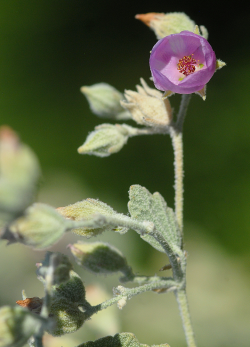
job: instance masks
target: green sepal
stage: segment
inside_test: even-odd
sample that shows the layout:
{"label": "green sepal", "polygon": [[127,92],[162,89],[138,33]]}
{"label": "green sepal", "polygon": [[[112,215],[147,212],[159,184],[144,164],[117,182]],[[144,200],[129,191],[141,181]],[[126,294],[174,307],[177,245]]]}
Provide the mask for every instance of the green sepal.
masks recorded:
{"label": "green sepal", "polygon": [[[167,204],[162,196],[157,192],[152,195],[146,188],[139,185],[134,185],[130,187],[129,195],[130,199],[128,204],[128,208],[132,218],[136,219],[140,221],[149,221],[154,223],[156,230],[160,233],[170,246],[175,245],[179,247],[181,246],[181,237],[180,233],[175,217],[173,210],[167,206]],[[147,234],[141,236],[143,239],[156,249],[161,252],[165,252],[163,248],[156,239],[152,236]]]}
{"label": "green sepal", "polygon": [[85,303],[86,302],[85,297],[86,294],[84,285],[80,277],[77,273],[72,270],[70,272],[70,278],[66,283],[62,283],[53,287],[54,288],[53,292],[52,297],[53,300],[57,299],[64,298],[70,301],[71,302],[76,303],[80,305]]}

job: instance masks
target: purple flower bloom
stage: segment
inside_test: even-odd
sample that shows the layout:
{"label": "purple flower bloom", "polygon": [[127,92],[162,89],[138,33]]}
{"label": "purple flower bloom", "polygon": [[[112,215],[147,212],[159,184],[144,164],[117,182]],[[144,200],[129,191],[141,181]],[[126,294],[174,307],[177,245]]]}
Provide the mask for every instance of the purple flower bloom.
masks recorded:
{"label": "purple flower bloom", "polygon": [[210,80],[216,69],[216,57],[214,52],[208,41],[201,36],[188,31],[183,31],[179,33],[167,36],[157,42],[152,50],[149,63],[154,83],[156,88],[163,91],[170,91],[181,94],[188,94],[202,90],[208,81]]}

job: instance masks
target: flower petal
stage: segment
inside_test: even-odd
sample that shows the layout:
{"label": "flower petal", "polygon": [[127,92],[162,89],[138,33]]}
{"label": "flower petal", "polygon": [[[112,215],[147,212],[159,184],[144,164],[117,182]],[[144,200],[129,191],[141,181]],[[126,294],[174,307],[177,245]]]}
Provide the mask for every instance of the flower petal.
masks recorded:
{"label": "flower petal", "polygon": [[[154,83],[157,89],[164,91],[169,90],[175,93],[186,94],[196,92],[202,89],[211,78],[215,71],[216,67],[216,59],[214,51],[206,39],[198,35],[188,31],[184,31],[178,34],[172,34],[158,41],[152,50],[150,58],[150,67]],[[184,60],[184,65],[186,64],[187,70],[178,68],[178,63],[189,57],[194,60],[188,64]],[[190,66],[194,69],[190,72],[188,68]]]}

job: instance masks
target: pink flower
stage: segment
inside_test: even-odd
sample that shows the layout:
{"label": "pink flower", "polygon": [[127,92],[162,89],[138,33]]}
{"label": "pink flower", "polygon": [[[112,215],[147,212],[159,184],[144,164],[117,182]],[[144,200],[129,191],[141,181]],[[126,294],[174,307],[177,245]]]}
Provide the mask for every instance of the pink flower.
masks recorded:
{"label": "pink flower", "polygon": [[188,31],[183,31],[179,33],[167,36],[157,42],[152,50],[149,63],[154,83],[156,88],[163,91],[170,91],[174,93],[185,94],[193,93],[202,90],[213,75],[216,69],[216,57],[212,48],[206,39],[198,35]]}

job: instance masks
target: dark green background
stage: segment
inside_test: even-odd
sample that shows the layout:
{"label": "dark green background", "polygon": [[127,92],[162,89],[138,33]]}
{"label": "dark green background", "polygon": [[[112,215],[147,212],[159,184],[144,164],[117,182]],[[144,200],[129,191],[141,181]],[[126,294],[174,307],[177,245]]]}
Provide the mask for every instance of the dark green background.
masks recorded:
{"label": "dark green background", "polygon": [[[192,2],[180,1],[176,4],[158,0],[155,5],[142,1],[47,1],[7,1],[0,0],[0,123],[9,125],[18,132],[24,142],[30,145],[39,157],[44,175],[41,190],[45,188],[51,172],[58,173],[58,184],[67,185],[62,178],[63,172],[88,189],[92,197],[106,202],[121,212],[127,213],[127,192],[131,184],[140,184],[147,187],[151,192],[158,191],[165,197],[169,205],[173,207],[173,157],[170,139],[166,136],[139,137],[131,139],[121,152],[106,158],[80,156],[76,150],[84,141],[89,131],[103,121],[92,114],[84,97],[79,90],[82,85],[90,85],[100,82],[107,82],[121,91],[134,88],[142,76],[146,81],[150,76],[148,63],[149,53],[156,40],[153,32],[133,17],[138,13],[184,11],[198,24],[207,26],[209,33],[209,40],[217,56],[229,65],[215,74],[207,87],[207,99],[204,103],[199,96],[193,95],[184,128],[185,174],[185,205],[186,241],[191,242],[195,229],[199,229],[199,234],[213,239],[214,244],[233,259],[241,259],[240,265],[244,270],[249,267],[250,187],[250,153],[249,80],[250,76],[249,57],[249,17],[244,7],[237,8],[215,2]],[[144,269],[151,265],[155,251],[135,237],[137,251],[132,260]],[[66,198],[57,197],[58,205],[76,202],[69,192]],[[176,95],[170,98],[177,112],[180,97]],[[51,203],[55,201],[45,194],[37,197],[41,201]],[[77,199],[89,197],[85,195]]]}

